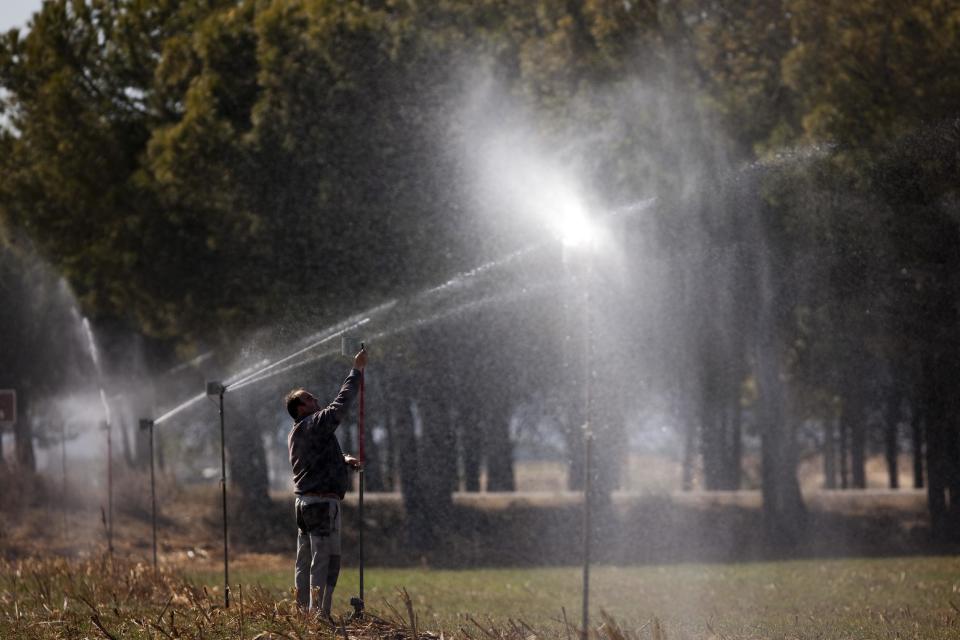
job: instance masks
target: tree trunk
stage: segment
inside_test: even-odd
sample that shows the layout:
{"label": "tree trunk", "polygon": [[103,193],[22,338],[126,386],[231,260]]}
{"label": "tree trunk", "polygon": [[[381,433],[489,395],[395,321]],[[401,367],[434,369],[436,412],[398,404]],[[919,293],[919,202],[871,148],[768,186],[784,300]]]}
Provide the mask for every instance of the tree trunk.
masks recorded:
{"label": "tree trunk", "polygon": [[149,429],[139,429],[139,422],[135,432],[134,444],[135,454],[135,467],[139,469],[144,469],[149,470],[150,460],[150,440]]}
{"label": "tree trunk", "polygon": [[899,489],[899,476],[898,465],[899,445],[898,430],[900,418],[900,395],[894,395],[887,405],[885,415],[885,455],[890,489]]}
{"label": "tree trunk", "polygon": [[[502,492],[515,491],[515,481],[513,459],[513,444],[510,438],[510,414],[505,411],[495,411],[490,414],[490,420],[486,430],[483,446],[485,454],[487,477],[487,491]],[[582,482],[582,467],[580,473]]]}
{"label": "tree trunk", "polygon": [[729,490],[735,491],[740,489],[741,485],[742,465],[742,411],[738,384],[737,393],[733,399],[731,408],[730,451],[726,466],[727,474],[725,486]]}
{"label": "tree trunk", "polygon": [[611,415],[601,416],[594,430],[595,437],[592,449],[592,493],[595,522],[609,522],[612,518],[612,492],[619,488],[620,474],[627,448],[625,444],[625,430],[622,419],[614,411]]}
{"label": "tree trunk", "polygon": [[[806,511],[796,474],[796,447],[794,430],[786,417],[773,406],[763,411],[763,424],[761,437],[762,457],[762,477],[763,519],[768,540],[777,544],[783,543],[792,544],[799,542],[806,524]],[[775,397],[763,402],[776,403],[776,393],[768,388],[764,393]]]}
{"label": "tree trunk", "polygon": [[368,427],[365,434],[365,457],[364,472],[365,490],[372,492],[379,492],[384,490],[384,466],[381,445],[377,443],[373,436],[376,429],[372,429]]}
{"label": "tree trunk", "polygon": [[859,489],[866,489],[866,476],[865,472],[866,456],[866,445],[867,437],[864,407],[858,393],[852,397],[848,397],[850,412],[848,418],[850,438],[850,459],[852,488]]}
{"label": "tree trunk", "polygon": [[[592,488],[597,522],[608,521],[612,515],[609,508],[612,504],[612,492],[619,488],[621,471],[627,450],[625,428],[625,418],[621,407],[621,403],[626,391],[619,382],[623,379],[612,376],[608,379],[601,378],[596,385],[594,407],[591,426],[594,436],[592,451]],[[604,371],[601,375],[608,375],[609,371]]]}
{"label": "tree trunk", "polygon": [[823,451],[824,461],[824,488],[830,490],[835,489],[837,485],[836,478],[836,472],[835,423],[833,419],[827,418],[824,422],[824,447]]}
{"label": "tree trunk", "polygon": [[422,485],[429,501],[438,514],[446,514],[452,505],[452,495],[457,487],[456,444],[453,420],[449,406],[439,401],[421,400],[418,404],[422,421],[423,445],[424,458],[430,461],[426,467],[419,470]]}
{"label": "tree trunk", "polygon": [[913,408],[911,419],[911,447],[913,462],[913,485],[915,489],[922,489],[924,485],[923,444],[923,428],[922,415],[917,404]]}
{"label": "tree trunk", "polygon": [[[457,483],[455,448],[455,441],[449,408],[436,398],[418,400],[417,406],[420,422],[421,437],[419,443],[411,437],[409,447],[404,447],[406,456],[403,462],[403,481],[405,505],[408,519],[408,539],[417,550],[430,550],[436,545],[443,523],[448,521],[452,505],[452,495]],[[429,465],[417,464],[421,460],[431,460]],[[411,421],[410,432],[413,426]]]}
{"label": "tree trunk", "polygon": [[431,548],[435,542],[429,516],[430,505],[424,494],[419,475],[419,455],[415,424],[416,418],[405,394],[400,393],[403,404],[396,417],[395,428],[398,459],[398,473],[406,517],[406,540],[414,549],[423,550]]}
{"label": "tree trunk", "polygon": [[254,515],[261,513],[270,504],[269,495],[269,479],[265,448],[261,430],[258,423],[258,414],[252,405],[252,394],[233,399],[234,393],[225,397],[225,413],[226,448],[228,471],[228,488],[236,492],[239,499],[236,503],[242,513]]}
{"label": "tree trunk", "polygon": [[723,471],[723,421],[717,416],[709,416],[707,411],[701,408],[701,418],[698,422],[700,435],[700,451],[703,468],[703,489],[710,491],[722,489]]}
{"label": "tree trunk", "polygon": [[165,458],[163,442],[164,440],[163,436],[164,430],[162,429],[155,429],[154,438],[155,452],[156,458],[157,470],[161,472],[165,471]]}
{"label": "tree trunk", "polygon": [[848,433],[849,429],[846,419],[841,418],[838,425],[839,449],[839,456],[840,486],[843,490],[850,488],[849,459],[849,437]]}
{"label": "tree trunk", "polygon": [[392,407],[388,414],[386,424],[386,450],[384,458],[385,463],[384,484],[385,491],[396,491],[398,487],[398,445],[396,436],[397,430],[397,420],[395,411]]}
{"label": "tree trunk", "polygon": [[15,458],[19,469],[31,472],[36,472],[36,463],[33,440],[32,425],[30,419],[30,406],[27,393],[18,394],[18,405],[17,420],[13,425]]}
{"label": "tree trunk", "polygon": [[[766,536],[772,544],[789,546],[798,542],[804,534],[807,513],[797,479],[797,449],[793,425],[786,411],[786,395],[780,375],[779,351],[772,318],[762,313],[759,329],[760,334],[756,350],[758,402],[758,420],[761,430],[761,442],[763,517]],[[772,301],[765,301],[764,305],[772,305]]]}
{"label": "tree trunk", "polygon": [[482,421],[478,421],[474,418],[475,414],[462,412],[459,422],[460,441],[463,464],[463,479],[465,492],[479,492],[481,488],[480,484],[481,472],[481,463],[483,455],[483,434],[484,430]]}
{"label": "tree trunk", "polygon": [[32,428],[29,421],[29,393],[22,385],[17,391],[17,406],[16,410],[17,420],[12,426],[11,431],[13,435],[13,457],[15,465],[21,469],[26,469],[30,471],[35,471],[35,459],[32,434]]}
{"label": "tree trunk", "polygon": [[133,448],[131,442],[128,425],[122,420],[118,422],[118,427],[121,437],[121,443],[124,462],[128,468],[135,468],[136,460],[135,460]]}
{"label": "tree trunk", "polygon": [[[945,431],[944,466],[946,485],[949,497],[949,504],[947,510],[947,535],[950,541],[955,542],[960,540],[960,435],[957,428],[957,402],[951,398],[949,402],[950,411],[949,417],[945,424]],[[956,380],[955,376],[950,380]]]}
{"label": "tree trunk", "polygon": [[704,489],[709,490],[734,490],[739,488],[741,460],[740,425],[740,368],[721,364],[715,360],[721,354],[709,353],[704,358],[703,365],[705,372],[701,377],[701,396],[699,420],[701,427],[701,454],[703,462]]}
{"label": "tree trunk", "polygon": [[703,477],[703,488],[708,491],[721,490],[724,467],[724,423],[719,404],[719,371],[716,361],[716,354],[710,349],[712,342],[710,347],[700,349],[698,398],[695,406],[697,410],[696,421],[698,428]]}
{"label": "tree trunk", "polygon": [[926,430],[927,440],[926,444],[927,460],[927,486],[928,508],[930,516],[931,528],[934,538],[943,540],[946,536],[947,509],[946,492],[946,487],[943,452],[944,448],[943,437],[943,417],[938,410],[931,406],[930,417]]}
{"label": "tree trunk", "polygon": [[[564,433],[569,467],[567,482],[567,489],[571,491],[582,491],[584,487],[584,467],[583,463],[584,447],[584,432],[581,421],[576,424],[568,424]],[[488,453],[487,457],[488,465],[492,455]]]}
{"label": "tree trunk", "polygon": [[693,489],[694,453],[696,442],[696,423],[689,419],[684,421],[685,433],[683,452],[682,471],[682,491],[690,491]]}
{"label": "tree trunk", "polygon": [[954,362],[952,357],[934,354],[924,369],[926,430],[927,490],[932,533],[936,539],[944,541],[956,541],[960,536],[960,499],[960,480],[957,435],[955,424],[957,409],[952,386],[960,368],[960,363]]}

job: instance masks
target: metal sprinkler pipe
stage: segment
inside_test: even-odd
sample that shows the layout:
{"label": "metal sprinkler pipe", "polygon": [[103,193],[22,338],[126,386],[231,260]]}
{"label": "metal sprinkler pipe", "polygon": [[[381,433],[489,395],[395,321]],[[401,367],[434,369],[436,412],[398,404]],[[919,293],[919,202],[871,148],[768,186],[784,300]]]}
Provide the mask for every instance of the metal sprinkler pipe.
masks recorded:
{"label": "metal sprinkler pipe", "polygon": [[582,636],[585,640],[589,639],[589,591],[591,552],[592,507],[591,503],[592,499],[592,451],[593,435],[590,430],[589,422],[585,425],[584,444],[584,501],[583,524],[583,560],[582,583]]}
{"label": "metal sprinkler pipe", "polygon": [[583,522],[582,631],[583,640],[589,640],[589,598],[592,531],[592,501],[593,497],[592,484],[592,455],[593,435],[591,427],[593,397],[593,345],[590,288],[592,277],[592,262],[588,255],[584,288],[584,334],[584,355],[586,375],[585,387],[584,462],[584,499]]}
{"label": "metal sprinkler pipe", "polygon": [[[358,473],[358,503],[359,591],[357,597],[351,598],[350,603],[354,608],[353,619],[361,619],[364,614],[364,525],[364,502],[365,480],[364,472],[365,458],[365,371],[361,368],[359,383],[358,432],[358,457],[360,465]],[[341,351],[348,354],[352,350],[349,338],[345,336],[342,342]],[[360,342],[360,351],[365,350],[364,342]]]}
{"label": "metal sprinkler pipe", "polygon": [[229,566],[228,527],[226,470],[225,453],[225,430],[224,407],[224,395],[227,389],[221,382],[207,382],[206,389],[207,396],[219,396],[219,411],[221,442],[221,477],[220,481],[222,492],[223,543],[224,549],[224,605],[226,609],[230,607]]}
{"label": "metal sprinkler pipe", "polygon": [[67,468],[66,445],[66,422],[61,420],[61,470],[62,474],[61,481],[61,511],[64,537],[67,537],[68,528],[66,508],[67,482]]}
{"label": "metal sprinkler pipe", "polygon": [[362,609],[364,600],[364,546],[363,542],[364,524],[364,502],[365,476],[364,472],[365,454],[365,373],[361,369],[360,382],[358,424],[358,451],[360,463],[359,480],[358,512],[359,522],[359,597]]}
{"label": "metal sprinkler pipe", "polygon": [[110,421],[104,421],[101,426],[106,430],[107,444],[107,457],[108,503],[106,522],[108,553],[112,556],[114,548],[113,547],[113,480],[112,457],[112,430]]}
{"label": "metal sprinkler pipe", "polygon": [[152,555],[154,571],[158,572],[157,535],[157,509],[155,483],[154,444],[154,421],[151,419],[141,419],[139,422],[140,430],[149,429],[150,476],[151,494],[151,513],[152,535]]}

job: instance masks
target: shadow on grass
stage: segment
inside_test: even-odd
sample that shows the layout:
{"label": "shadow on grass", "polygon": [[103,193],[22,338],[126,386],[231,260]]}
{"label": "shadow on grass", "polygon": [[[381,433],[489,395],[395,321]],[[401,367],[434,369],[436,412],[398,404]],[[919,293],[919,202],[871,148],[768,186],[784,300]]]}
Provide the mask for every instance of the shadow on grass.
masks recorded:
{"label": "shadow on grass", "polygon": [[[910,504],[892,504],[860,498],[855,509],[834,499],[810,500],[807,527],[794,545],[765,538],[761,508],[746,501],[674,499],[670,496],[648,495],[598,508],[594,517],[592,557],[596,563],[624,565],[694,562],[735,562],[818,557],[874,557],[957,552],[960,546],[933,543],[923,511]],[[456,504],[430,515],[434,544],[429,548],[417,548],[407,542],[411,539],[407,520],[400,500],[379,500],[366,506],[365,554],[368,564],[380,566],[425,565],[448,568],[530,566],[569,566],[582,561],[582,509],[578,503],[539,503],[518,498],[488,509],[478,502]],[[235,517],[231,539],[247,551],[291,553],[296,533],[291,500],[274,500],[258,512]],[[354,504],[344,503],[344,555],[357,557],[357,513]],[[209,526],[217,526],[220,520],[211,517]]]}

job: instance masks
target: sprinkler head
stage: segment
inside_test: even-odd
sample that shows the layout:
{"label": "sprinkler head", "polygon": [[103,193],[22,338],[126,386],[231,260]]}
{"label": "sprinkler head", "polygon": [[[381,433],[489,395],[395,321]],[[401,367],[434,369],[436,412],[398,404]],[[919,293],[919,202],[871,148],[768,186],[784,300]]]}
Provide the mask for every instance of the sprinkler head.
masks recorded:
{"label": "sprinkler head", "polygon": [[217,396],[221,395],[225,392],[226,388],[223,384],[218,381],[208,381],[206,384],[206,394],[209,396]]}
{"label": "sprinkler head", "polygon": [[141,430],[146,430],[151,429],[154,425],[154,421],[151,419],[139,419],[139,426]]}
{"label": "sprinkler head", "polygon": [[354,336],[349,336],[345,335],[341,337],[341,355],[346,357],[353,358],[360,350],[364,348],[364,342],[361,338]]}
{"label": "sprinkler head", "polygon": [[355,609],[351,615],[351,620],[357,620],[363,618],[364,610],[364,603],[362,599],[355,596],[350,599],[350,605]]}

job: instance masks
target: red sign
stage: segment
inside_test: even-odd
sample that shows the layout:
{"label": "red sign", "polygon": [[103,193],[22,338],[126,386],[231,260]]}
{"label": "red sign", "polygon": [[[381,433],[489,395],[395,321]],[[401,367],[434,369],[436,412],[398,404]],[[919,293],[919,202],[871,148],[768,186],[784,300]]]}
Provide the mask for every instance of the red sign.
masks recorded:
{"label": "red sign", "polygon": [[16,391],[11,389],[0,389],[0,424],[12,424],[16,422]]}

